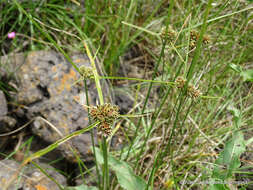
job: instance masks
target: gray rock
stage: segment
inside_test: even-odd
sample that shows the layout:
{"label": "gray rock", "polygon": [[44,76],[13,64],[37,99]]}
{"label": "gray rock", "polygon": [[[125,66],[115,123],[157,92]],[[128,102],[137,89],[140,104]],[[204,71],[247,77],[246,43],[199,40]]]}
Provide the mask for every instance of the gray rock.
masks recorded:
{"label": "gray rock", "polygon": [[[29,165],[24,168],[22,173],[20,173],[20,178],[16,179],[9,187],[8,190],[14,190],[18,189],[31,190],[45,189],[52,190],[59,190],[60,188],[51,180],[37,168],[36,169],[33,165]],[[12,160],[2,160],[4,161],[0,161],[0,168],[1,166],[0,175],[0,187],[3,187],[11,178],[16,173],[18,168],[21,167],[19,163]],[[38,163],[39,166],[45,170],[46,170],[47,174],[51,176],[54,179],[60,184],[64,186],[66,186],[66,181],[65,177],[60,174],[53,169],[53,168],[48,165],[40,163]]]}
{"label": "gray rock", "polygon": [[13,118],[9,116],[1,116],[0,119],[0,133],[9,132],[13,130],[14,130],[14,128],[16,125],[17,121]]}
{"label": "gray rock", "polygon": [[122,89],[116,88],[118,89],[114,89],[115,97],[115,104],[119,106],[120,106],[120,112],[121,114],[125,114],[133,107],[134,101],[135,100],[131,99],[131,95],[130,97],[126,92],[126,88],[125,90],[124,87]]}
{"label": "gray rock", "polygon": [[[75,100],[82,94],[83,96],[84,87],[82,83],[80,83],[73,85],[79,78],[79,74],[74,69],[64,58],[62,55],[52,51],[38,51],[29,53],[25,61],[21,66],[17,76],[19,80],[17,102],[25,105],[27,110],[26,116],[30,119],[40,116],[44,118],[54,126],[59,132],[42,120],[35,120],[32,127],[33,133],[39,136],[44,140],[50,143],[52,143],[61,138],[61,134],[65,136],[75,131],[88,126],[88,115],[86,110]],[[78,152],[83,160],[90,160],[88,154],[91,141],[89,133],[87,133],[74,138],[67,143],[71,144]],[[88,85],[90,101],[90,105],[94,105],[97,100],[97,95],[95,85],[91,80]],[[71,58],[78,66],[83,65],[89,66],[89,60],[84,54],[77,54]],[[73,154],[65,143],[60,148],[68,159],[73,160]],[[106,83],[102,83],[102,87],[107,90]],[[108,90],[107,93],[107,97],[111,98]]]}
{"label": "gray rock", "polygon": [[[57,140],[75,131],[88,126],[88,115],[86,109],[76,101],[81,96],[85,101],[86,99],[83,82],[80,82],[73,85],[79,78],[79,73],[75,71],[73,67],[66,60],[62,55],[53,51],[35,51],[27,54],[27,57],[23,54],[14,54],[10,56],[5,56],[1,58],[1,62],[8,66],[8,72],[13,72],[18,82],[17,87],[18,85],[17,104],[25,105],[16,110],[16,116],[23,118],[24,117],[30,120],[35,118],[38,116],[45,118],[51,125],[40,119],[35,119],[31,127],[33,133],[48,143],[53,143]],[[90,155],[91,138],[89,133],[86,133],[72,139],[58,148],[68,160],[73,161],[73,154],[70,149],[69,145],[76,149],[81,158],[86,161],[93,159],[93,156]],[[133,104],[132,100],[128,98],[122,93],[116,93],[118,96],[115,101],[113,94],[107,80],[100,80],[105,102],[116,102],[122,109],[122,113],[126,113],[130,108],[129,104]],[[96,87],[94,81],[87,80],[89,99],[89,105],[95,105],[98,101],[98,97]],[[79,68],[81,65],[90,66],[90,62],[85,54],[76,54],[70,57],[72,60]],[[96,66],[100,75],[103,75],[103,69],[98,63]]]}
{"label": "gray rock", "polygon": [[7,105],[6,99],[4,94],[1,90],[0,93],[0,117],[3,116],[7,115],[8,110]]}

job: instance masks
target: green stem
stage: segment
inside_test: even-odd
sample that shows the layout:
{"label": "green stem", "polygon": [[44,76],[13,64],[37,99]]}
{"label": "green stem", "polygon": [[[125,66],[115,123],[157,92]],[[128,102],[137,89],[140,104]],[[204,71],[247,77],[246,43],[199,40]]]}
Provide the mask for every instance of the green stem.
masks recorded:
{"label": "green stem", "polygon": [[[99,98],[100,104],[101,105],[105,104],[104,103],[104,100],[102,90],[100,83],[100,78],[97,71],[94,58],[91,54],[90,49],[89,51],[88,43],[87,45],[84,41],[84,45],[88,56],[90,61],[93,68],[93,72],[96,86]],[[109,175],[108,160],[107,156],[108,156],[107,148],[106,139],[107,138],[103,137],[102,145],[103,155],[104,162],[103,171],[103,188],[104,190],[108,189],[109,185]]]}
{"label": "green stem", "polygon": [[175,83],[176,82],[163,81],[149,80],[137,78],[121,77],[107,76],[103,76],[105,77],[99,77],[102,79],[110,79],[115,80],[113,79],[122,80],[130,80],[143,82],[158,83],[168,84],[173,86]]}
{"label": "green stem", "polygon": [[[153,118],[152,121],[151,127],[149,127],[147,134],[144,140],[144,142],[141,149],[140,154],[139,153],[136,159],[135,166],[135,168],[136,166],[138,171],[139,166],[138,168],[137,165],[139,160],[144,150],[144,147],[150,134],[153,124],[154,126],[155,121],[158,116],[163,104],[161,104],[159,110],[155,113]],[[154,81],[155,75],[164,55],[165,48],[167,41],[166,37],[165,40],[163,42],[161,52],[159,57],[158,62],[155,68],[155,70],[152,77],[152,81],[153,79]],[[166,26],[166,32],[168,29],[169,21],[172,10],[172,8],[174,5],[174,1],[175,0],[171,1],[171,4],[168,11]],[[152,84],[151,82],[148,91],[148,93],[146,97],[144,105],[142,110],[142,114],[143,114],[149,97],[153,82]],[[137,132],[140,126],[141,120],[141,118],[140,118],[137,125],[136,132],[135,130],[136,134],[134,135],[137,135]],[[129,154],[129,152],[132,145],[134,141],[135,140],[133,140],[128,152],[127,157]],[[165,97],[164,100],[165,103],[165,99],[168,97]]]}
{"label": "green stem", "polygon": [[207,28],[207,20],[210,10],[212,7],[211,2],[212,4],[212,0],[209,0],[207,7],[204,14],[204,19],[202,27],[201,26],[200,36],[197,42],[197,45],[193,59],[187,74],[187,84],[184,86],[187,86],[189,81],[190,81],[193,75],[194,68],[197,63],[199,56],[200,56],[201,44],[202,43],[204,34]]}
{"label": "green stem", "polygon": [[107,146],[106,139],[107,138],[103,137],[102,147],[103,151],[104,164],[103,169],[103,176],[104,174],[103,178],[104,176],[103,182],[103,186],[104,188],[102,189],[107,190],[109,189],[109,172],[108,163],[108,159]]}
{"label": "green stem", "polygon": [[[100,184],[101,186],[101,180],[99,171],[98,166],[96,159],[95,145],[94,138],[94,129],[92,129],[90,133],[91,133],[92,148],[94,156],[95,162],[96,172],[98,177],[98,181],[99,189],[101,189]],[[86,80],[84,80],[85,91],[86,99],[86,103],[88,107],[87,108],[88,112],[89,126],[91,122],[91,120],[89,112],[89,98],[87,84]]]}
{"label": "green stem", "polygon": [[[179,118],[179,114],[181,110],[183,104],[184,96],[186,93],[186,89],[188,85],[188,83],[192,77],[194,69],[194,67],[196,64],[198,60],[200,54],[200,50],[202,39],[207,27],[207,18],[209,14],[211,7],[212,0],[209,0],[208,3],[207,7],[204,14],[204,19],[200,34],[200,37],[197,43],[197,47],[195,51],[194,57],[191,65],[188,71],[187,76],[187,83],[184,88],[183,91],[180,96],[180,100],[176,115],[174,122],[169,138],[168,143],[165,150],[170,150],[172,170],[174,181],[176,181],[175,176],[174,170],[173,153],[174,153],[173,148],[171,148],[173,144],[172,143],[172,139],[174,135],[175,131]],[[161,160],[165,155],[167,153],[162,153]],[[187,114],[188,115],[189,111]]]}
{"label": "green stem", "polygon": [[[130,151],[131,150],[133,145],[139,129],[140,127],[141,121],[141,117],[138,121],[136,129],[132,140],[128,150],[127,155],[125,159],[125,160],[129,157]],[[158,69],[159,64],[160,65],[162,57],[164,53],[166,42],[165,40],[163,43],[163,44],[160,56],[159,57],[157,64],[156,64],[152,78],[152,80],[154,80],[156,73]],[[150,95],[151,90],[153,83],[150,83],[149,86],[146,98],[145,99],[144,104],[142,109],[141,114],[144,114],[145,109]],[[139,156],[138,156],[136,161],[140,160],[139,159]],[[137,165],[137,161],[136,163],[135,166]]]}

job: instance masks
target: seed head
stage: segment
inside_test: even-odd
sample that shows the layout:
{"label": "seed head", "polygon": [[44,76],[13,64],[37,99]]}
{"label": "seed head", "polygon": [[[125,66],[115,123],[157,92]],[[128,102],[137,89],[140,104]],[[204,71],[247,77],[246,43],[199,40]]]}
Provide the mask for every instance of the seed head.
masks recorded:
{"label": "seed head", "polygon": [[193,41],[197,41],[199,38],[199,34],[196,30],[192,30],[190,33],[190,39]]}
{"label": "seed head", "polygon": [[184,77],[180,76],[178,76],[175,81],[176,83],[177,88],[183,88],[185,84],[186,80],[185,81]]}
{"label": "seed head", "polygon": [[190,41],[189,48],[190,46],[190,50],[194,49],[195,48],[197,44],[196,45],[196,41]]}
{"label": "seed head", "polygon": [[91,67],[87,67],[83,65],[79,67],[79,71],[81,75],[84,79],[90,79],[93,75],[93,69]]}
{"label": "seed head", "polygon": [[97,120],[103,122],[103,121],[112,122],[119,117],[119,107],[114,105],[112,105],[108,103],[105,104],[96,106],[91,108],[90,113],[94,120]]}
{"label": "seed head", "polygon": [[[201,92],[194,86],[191,84],[189,84],[187,88],[187,95],[191,97],[192,98],[196,99],[197,98],[200,96],[201,96]],[[182,89],[184,86],[186,82],[186,79],[184,77],[180,76],[175,80],[176,86],[177,88]]]}
{"label": "seed head", "polygon": [[96,106],[95,106],[91,108],[90,113],[90,114],[95,121],[100,121],[100,124],[98,128],[105,136],[107,136],[111,134],[111,127],[110,127],[116,118],[117,119],[119,116],[119,107],[115,105],[112,105],[108,103],[105,104]]}
{"label": "seed head", "polygon": [[166,32],[166,27],[163,27],[160,33],[160,36],[164,39],[167,37],[168,40],[171,41],[176,38],[177,32],[174,30],[173,29],[171,26],[168,26],[168,28]]}
{"label": "seed head", "polygon": [[[195,30],[192,30],[190,33],[190,49],[194,49],[192,48],[196,47],[197,41],[198,40],[200,35],[198,34],[200,33]],[[202,43],[205,44],[205,45],[210,43],[210,41],[211,41],[209,36],[208,35],[204,35],[203,38]]]}
{"label": "seed head", "polygon": [[111,135],[112,131],[111,127],[109,126],[111,125],[106,122],[102,122],[101,124],[100,122],[99,129],[105,137],[107,137]]}
{"label": "seed head", "polygon": [[197,89],[196,88],[196,87],[190,84],[189,85],[187,89],[187,93],[190,97],[195,99],[199,97],[201,94],[201,92]]}
{"label": "seed head", "polygon": [[203,44],[207,45],[208,44],[211,42],[210,36],[206,35],[204,35],[203,38]]}

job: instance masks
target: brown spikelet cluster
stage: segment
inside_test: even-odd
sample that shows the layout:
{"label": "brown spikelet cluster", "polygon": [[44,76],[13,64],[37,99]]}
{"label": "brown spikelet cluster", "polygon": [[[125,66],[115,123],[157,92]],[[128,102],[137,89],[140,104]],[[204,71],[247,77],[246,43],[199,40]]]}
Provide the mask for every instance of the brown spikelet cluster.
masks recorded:
{"label": "brown spikelet cluster", "polygon": [[111,133],[111,129],[110,125],[112,125],[113,121],[119,117],[119,107],[114,105],[112,105],[108,103],[105,104],[96,106],[95,106],[91,108],[90,113],[90,114],[95,121],[100,121],[99,130],[102,132],[104,136],[109,136]]}
{"label": "brown spikelet cluster", "polygon": [[[199,38],[200,37],[199,32],[195,31],[197,30],[192,30],[190,33],[190,49],[194,49],[196,47],[197,43],[197,41]],[[202,43],[206,45],[210,43],[210,41],[211,41],[209,36],[208,35],[204,35],[203,38]]]}
{"label": "brown spikelet cluster", "polygon": [[87,67],[83,65],[79,67],[79,71],[83,79],[89,79],[93,77],[93,69],[91,67]]}
{"label": "brown spikelet cluster", "polygon": [[190,97],[195,99],[199,97],[201,94],[201,92],[194,86],[190,84],[189,84],[187,89],[187,93]]}
{"label": "brown spikelet cluster", "polygon": [[192,30],[190,33],[190,37],[192,41],[197,41],[199,38],[199,34],[196,30]]}
{"label": "brown spikelet cluster", "polygon": [[178,77],[177,77],[175,81],[176,83],[177,88],[183,88],[185,84],[186,80],[186,79],[183,78],[185,77],[180,76]]}
{"label": "brown spikelet cluster", "polygon": [[190,45],[189,43],[190,49],[194,49],[196,47],[197,41],[199,37],[199,35],[197,31],[193,30],[190,32]]}
{"label": "brown spikelet cluster", "polygon": [[166,38],[170,41],[174,40],[176,38],[177,32],[174,30],[173,29],[171,26],[168,26],[168,28],[166,32],[166,27],[163,27],[160,33],[160,35],[164,40]]}
{"label": "brown spikelet cluster", "polygon": [[[197,98],[201,95],[201,92],[194,86],[190,84],[189,84],[187,88],[187,95],[191,97],[192,98],[196,99]],[[182,89],[184,86],[186,82],[186,79],[184,77],[180,76],[175,80],[176,86],[177,88]]]}
{"label": "brown spikelet cluster", "polygon": [[206,45],[210,43],[211,41],[210,36],[206,35],[204,35],[203,38],[203,43]]}

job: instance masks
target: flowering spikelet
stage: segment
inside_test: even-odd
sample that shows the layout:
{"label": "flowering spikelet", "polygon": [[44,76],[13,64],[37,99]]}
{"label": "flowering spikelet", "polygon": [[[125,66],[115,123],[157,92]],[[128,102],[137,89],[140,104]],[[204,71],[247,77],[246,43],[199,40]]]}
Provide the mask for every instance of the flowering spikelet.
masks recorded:
{"label": "flowering spikelet", "polygon": [[195,89],[197,88],[192,85],[190,83],[187,89],[187,93],[190,97],[196,99],[194,98],[198,98],[201,94],[201,92],[197,89]]}
{"label": "flowering spikelet", "polygon": [[190,39],[193,41],[197,41],[199,38],[199,34],[196,30],[192,30],[190,33]]}
{"label": "flowering spikelet", "polygon": [[164,39],[167,37],[168,40],[171,41],[176,38],[177,32],[174,30],[173,29],[171,26],[168,26],[168,28],[166,32],[166,27],[163,27],[160,33],[160,36]]}
{"label": "flowering spikelet", "polygon": [[197,31],[193,30],[190,32],[190,44],[189,45],[191,50],[195,48],[197,44],[197,40],[199,39],[199,33]]}
{"label": "flowering spikelet", "polygon": [[210,36],[206,35],[204,35],[203,38],[203,43],[206,45],[210,43],[211,41]]}
{"label": "flowering spikelet", "polygon": [[103,121],[112,122],[117,118],[119,117],[119,107],[114,105],[112,105],[108,103],[105,104],[96,106],[91,108],[90,113],[94,120],[98,120],[102,122]]}
{"label": "flowering spikelet", "polygon": [[189,46],[191,50],[195,48],[196,46],[196,41],[190,41],[190,42]]}
{"label": "flowering spikelet", "polygon": [[[196,87],[191,84],[189,84],[187,88],[187,95],[194,99],[199,97],[201,94],[201,92],[197,89],[196,88]],[[184,77],[180,76],[175,80],[176,86],[177,88],[182,89],[184,86],[186,82],[186,79]]]}
{"label": "flowering spikelet", "polygon": [[[197,44],[197,40],[198,40],[200,36],[198,32],[196,30],[192,30],[190,33],[190,45],[189,43],[190,49],[191,49],[195,48]],[[210,43],[210,37],[208,35],[204,35],[203,38],[202,43],[206,45]]]}
{"label": "flowering spikelet", "polygon": [[102,132],[105,137],[107,137],[111,135],[112,131],[111,127],[109,126],[111,125],[106,122],[102,122],[99,126],[99,130]]}
{"label": "flowering spikelet", "polygon": [[177,77],[175,81],[177,88],[183,88],[185,84],[186,80],[185,81],[184,77],[180,76],[178,77]]}
{"label": "flowering spikelet", "polygon": [[83,65],[79,67],[79,71],[81,75],[84,79],[90,79],[93,75],[93,69],[91,67],[87,67]]}
{"label": "flowering spikelet", "polygon": [[91,108],[90,113],[90,114],[95,121],[100,121],[100,126],[97,128],[105,135],[103,136],[107,136],[111,134],[111,129],[110,125],[112,125],[113,121],[119,117],[119,107],[114,105],[112,105],[108,103],[105,104],[96,106],[95,106]]}

